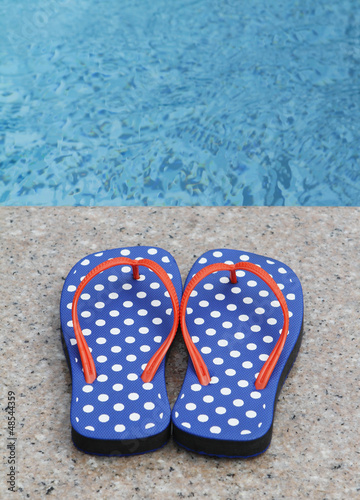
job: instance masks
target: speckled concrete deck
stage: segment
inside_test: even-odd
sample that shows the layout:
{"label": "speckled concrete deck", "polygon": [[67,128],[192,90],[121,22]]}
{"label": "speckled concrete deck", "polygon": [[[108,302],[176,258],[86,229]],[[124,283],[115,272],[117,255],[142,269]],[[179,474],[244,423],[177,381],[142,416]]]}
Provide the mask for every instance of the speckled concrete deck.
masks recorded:
{"label": "speckled concrete deck", "polygon": [[[19,493],[12,498],[99,498],[148,499],[190,498],[249,499],[263,497],[329,499],[360,497],[359,413],[360,389],[359,331],[360,321],[360,208],[197,208],[21,208],[0,208],[1,294],[0,326],[1,332],[0,366],[2,377],[1,407],[5,409],[8,390],[16,393],[16,486]],[[210,458],[187,452],[171,442],[154,453],[126,458],[110,458],[90,456],[77,451],[71,442],[69,414],[71,389],[70,377],[60,341],[59,301],[64,278],[75,263],[86,254],[99,250],[139,244],[163,246],[175,256],[184,279],[195,258],[208,249],[225,247],[258,253],[281,260],[293,268],[302,282],[305,302],[304,338],[299,355],[280,395],[271,446],[266,453],[256,458],[245,460]],[[169,398],[172,405],[180,389],[186,366],[187,355],[181,339],[177,337],[167,363],[167,378]],[[8,427],[6,420],[2,418],[0,441],[4,457],[1,470],[0,498],[6,493]]]}

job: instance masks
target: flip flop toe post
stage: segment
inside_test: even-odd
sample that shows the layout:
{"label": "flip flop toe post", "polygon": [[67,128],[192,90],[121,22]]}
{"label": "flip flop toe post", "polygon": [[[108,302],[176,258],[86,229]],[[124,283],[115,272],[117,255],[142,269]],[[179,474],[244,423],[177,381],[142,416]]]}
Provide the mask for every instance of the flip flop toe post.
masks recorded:
{"label": "flip flop toe post", "polygon": [[147,452],[161,447],[169,438],[171,429],[170,408],[165,385],[165,356],[178,328],[179,314],[179,300],[182,290],[180,273],[174,258],[167,252],[159,248],[138,246],[104,251],[87,256],[76,264],[66,278],[62,292],[60,309],[63,342],[72,377],[71,420],[73,442],[79,449],[88,453],[103,455],[128,455]]}
{"label": "flip flop toe post", "polygon": [[301,343],[303,319],[303,295],[299,280],[293,271],[283,263],[259,255],[226,249],[209,251],[198,259],[192,268],[187,279],[180,308],[180,320],[183,336],[190,355],[188,367],[181,391],[172,412],[174,438],[183,447],[196,452],[210,455],[230,457],[250,457],[264,452],[270,444],[277,398],[283,383],[294,361]]}

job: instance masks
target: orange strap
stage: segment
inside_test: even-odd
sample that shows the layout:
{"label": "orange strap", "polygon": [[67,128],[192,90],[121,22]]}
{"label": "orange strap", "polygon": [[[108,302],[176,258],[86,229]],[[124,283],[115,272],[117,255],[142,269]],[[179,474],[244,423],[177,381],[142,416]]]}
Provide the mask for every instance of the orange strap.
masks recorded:
{"label": "orange strap", "polygon": [[165,286],[170,296],[174,312],[174,320],[172,328],[168,336],[160,347],[151,358],[141,376],[143,382],[150,382],[153,378],[159,366],[170,346],[176,334],[179,321],[179,307],[177,295],[174,285],[164,269],[158,264],[152,260],[146,259],[133,260],[125,257],[120,257],[111,259],[100,264],[90,271],[84,278],[79,285],[75,293],[72,304],[72,317],[73,325],[84,373],[86,383],[91,384],[96,378],[96,370],[94,362],[88,346],[84,337],[79,323],[77,309],[78,301],[82,292],[88,283],[98,274],[107,269],[120,265],[128,265],[132,267],[134,279],[140,279],[139,269],[139,265],[147,267],[153,271],[161,280]]}
{"label": "orange strap", "polygon": [[211,379],[206,365],[202,357],[192,341],[187,328],[185,319],[188,300],[192,292],[199,282],[212,273],[225,270],[230,271],[230,280],[233,284],[237,282],[236,270],[242,270],[251,272],[263,280],[271,289],[279,302],[283,312],[284,318],[284,322],[281,334],[273,350],[261,370],[255,383],[256,389],[264,389],[266,386],[279,358],[285,343],[289,326],[289,315],[287,305],[285,298],[277,284],[265,270],[251,263],[246,263],[241,262],[231,265],[220,263],[212,264],[201,269],[191,280],[184,291],[180,307],[180,321],[183,337],[193,363],[198,378],[201,385],[208,385]]}

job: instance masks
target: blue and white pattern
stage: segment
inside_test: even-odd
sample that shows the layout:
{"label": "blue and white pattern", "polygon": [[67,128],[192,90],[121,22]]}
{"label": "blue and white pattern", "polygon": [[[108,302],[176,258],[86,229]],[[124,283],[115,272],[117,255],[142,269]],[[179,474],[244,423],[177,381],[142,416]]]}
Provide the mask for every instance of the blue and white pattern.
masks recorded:
{"label": "blue and white pattern", "polygon": [[208,251],[197,260],[190,272],[185,287],[195,273],[207,265],[220,262],[232,264],[242,261],[258,265],[270,274],[284,294],[289,310],[289,331],[282,354],[266,388],[262,390],[256,390],[255,383],[258,374],[278,340],[283,323],[283,315],[280,305],[272,291],[260,278],[249,272],[240,270],[236,272],[238,279],[236,285],[230,282],[228,271],[220,271],[212,274],[200,282],[190,296],[187,308],[186,322],[192,339],[207,365],[212,382],[207,386],[201,386],[190,360],[181,392],[174,406],[172,417],[175,426],[188,433],[205,438],[235,441],[248,441],[260,438],[269,430],[272,424],[276,393],[280,376],[299,335],[303,316],[303,299],[301,285],[295,273],[286,265],[278,261],[250,253],[226,249]]}
{"label": "blue and white pattern", "polygon": [[71,314],[72,302],[76,290],[81,281],[91,270],[104,261],[117,257],[127,257],[133,259],[148,258],[161,265],[173,282],[180,302],[182,287],[180,273],[173,257],[166,251],[153,247],[131,247],[104,251],[87,256],[76,264],[69,274],[64,285],[61,300],[61,316],[62,330],[71,364],[72,380],[71,424],[74,430],[85,437],[106,440],[145,438],[160,433],[170,425],[170,408],[166,391],[163,360],[151,383],[144,383],[140,377],[147,363],[164,341],[170,332],[174,318],[171,300],[165,286],[155,273],[143,266],[139,266],[140,280],[134,280],[131,266],[117,266],[104,271],[93,278],[85,288],[79,300],[78,309],[79,322],[95,363],[98,378],[90,385],[85,382],[74,332]]}

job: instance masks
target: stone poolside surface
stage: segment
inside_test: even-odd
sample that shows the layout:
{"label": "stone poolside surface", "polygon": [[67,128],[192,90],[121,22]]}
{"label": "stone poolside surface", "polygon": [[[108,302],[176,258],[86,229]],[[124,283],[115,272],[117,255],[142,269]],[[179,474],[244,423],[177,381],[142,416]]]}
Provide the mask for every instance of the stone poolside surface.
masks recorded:
{"label": "stone poolside surface", "polygon": [[[292,498],[332,499],[360,498],[359,416],[360,386],[359,334],[360,298],[360,208],[269,208],[265,207],[107,208],[7,208],[0,208],[1,292],[1,332],[0,371],[2,375],[1,403],[4,410],[8,391],[16,392],[17,492],[10,498],[110,498],[133,499],[206,498],[215,499]],[[258,253],[283,261],[295,271],[302,282],[305,304],[304,338],[299,355],[279,397],[271,446],[263,455],[248,460],[211,458],[188,452],[180,448],[172,441],[158,451],[140,456],[107,458],[87,455],[77,450],[71,442],[70,413],[71,381],[60,338],[59,302],[64,278],[75,263],[87,254],[100,250],[138,244],[161,246],[174,254],[184,279],[194,260],[206,250],[225,247]],[[166,374],[171,406],[179,393],[188,358],[179,334],[169,355]],[[0,497],[5,497],[6,489],[8,428],[3,412],[0,440],[4,457],[1,470]]]}

